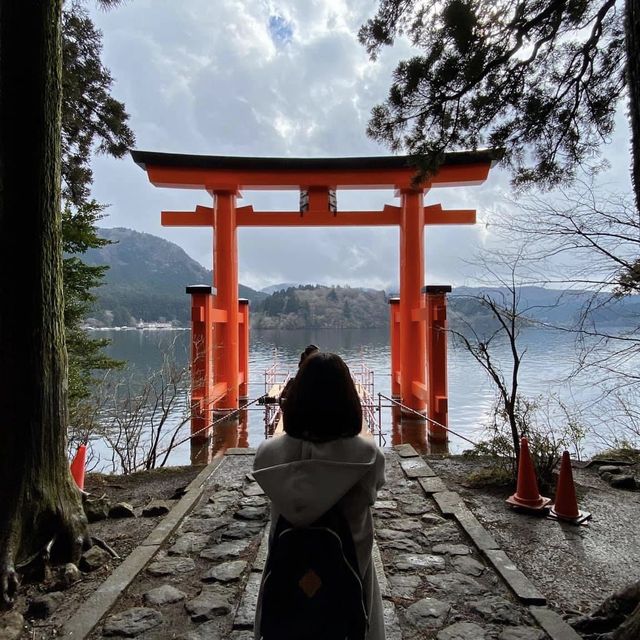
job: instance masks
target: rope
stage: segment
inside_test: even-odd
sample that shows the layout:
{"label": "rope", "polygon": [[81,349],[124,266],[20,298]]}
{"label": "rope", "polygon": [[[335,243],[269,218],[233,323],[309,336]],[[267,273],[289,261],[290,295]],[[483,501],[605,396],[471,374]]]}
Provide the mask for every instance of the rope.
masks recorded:
{"label": "rope", "polygon": [[[232,416],[267,398],[267,394],[263,394],[255,399],[240,407],[231,411],[213,422],[183,439],[173,443],[172,445],[155,454],[156,459],[161,457],[173,449],[190,440],[195,436],[214,427],[219,423],[226,421]],[[379,398],[383,398],[407,412],[409,412],[436,425],[450,433],[466,441],[476,447],[477,443],[462,435],[452,430],[446,426],[428,417],[396,400],[378,392]],[[134,472],[141,468],[146,463],[142,463],[133,468]],[[384,438],[381,430],[379,435]]]}
{"label": "rope", "polygon": [[378,396],[387,400],[400,407],[404,410],[412,413],[444,429],[450,433],[468,442],[474,446],[477,446],[477,443],[462,435],[450,429],[446,426],[428,417],[396,400],[385,395],[381,393],[378,393]]}

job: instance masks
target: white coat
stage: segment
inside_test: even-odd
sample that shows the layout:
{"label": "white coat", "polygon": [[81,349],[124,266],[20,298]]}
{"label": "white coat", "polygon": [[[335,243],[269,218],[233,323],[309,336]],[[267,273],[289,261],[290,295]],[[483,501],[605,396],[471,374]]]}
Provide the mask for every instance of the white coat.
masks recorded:
{"label": "white coat", "polygon": [[[383,486],[385,461],[382,451],[372,440],[360,436],[339,439],[323,443],[312,443],[285,434],[262,442],[256,453],[253,476],[271,500],[272,534],[280,513],[295,526],[304,526],[313,522],[337,503],[348,522],[354,540],[370,623],[366,640],[384,640],[385,636],[382,603],[377,577],[372,559],[373,523],[370,506],[375,502],[378,490]],[[255,639],[259,640],[260,596],[256,612]]]}

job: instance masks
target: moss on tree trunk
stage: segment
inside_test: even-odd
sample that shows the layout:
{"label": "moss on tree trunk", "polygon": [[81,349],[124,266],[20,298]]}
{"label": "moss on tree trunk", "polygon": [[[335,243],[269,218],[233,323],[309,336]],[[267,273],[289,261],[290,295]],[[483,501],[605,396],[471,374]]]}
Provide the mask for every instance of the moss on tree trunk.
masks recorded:
{"label": "moss on tree trunk", "polygon": [[11,602],[17,586],[16,566],[55,539],[53,553],[59,553],[61,559],[75,559],[87,534],[80,494],[70,476],[66,452],[67,406],[67,368],[63,321],[62,263],[60,197],[60,162],[61,52],[60,27],[61,0],[23,0],[0,4],[0,365],[3,375],[0,394],[0,594],[5,602]]}

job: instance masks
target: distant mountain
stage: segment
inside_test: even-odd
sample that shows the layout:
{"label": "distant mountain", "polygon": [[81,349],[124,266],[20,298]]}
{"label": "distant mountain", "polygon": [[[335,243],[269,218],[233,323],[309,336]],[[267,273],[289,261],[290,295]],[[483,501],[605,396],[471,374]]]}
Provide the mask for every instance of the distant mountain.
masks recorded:
{"label": "distant mountain", "polygon": [[259,290],[266,294],[272,294],[278,291],[282,291],[299,286],[300,283],[279,283],[281,284],[270,285]]}
{"label": "distant mountain", "polygon": [[[557,290],[533,286],[525,286],[518,289],[518,309],[526,316],[534,321],[557,326],[570,326],[588,309],[590,320],[598,324],[623,325],[637,322],[640,317],[640,296],[631,296],[613,300],[610,294],[602,293],[595,294],[585,290]],[[479,295],[489,295],[498,301],[505,300],[505,304],[510,304],[508,298],[510,294],[507,288],[493,287],[456,287],[449,296],[449,304],[453,317],[464,318],[469,322],[491,313],[478,302]]]}
{"label": "distant mountain", "polygon": [[[99,229],[99,235],[114,243],[98,249],[91,249],[82,257],[87,264],[109,265],[103,284],[94,291],[98,298],[89,325],[122,326],[133,325],[140,321],[146,322],[165,321],[185,325],[190,321],[190,306],[185,287],[192,284],[208,284],[212,282],[212,272],[204,268],[177,245],[154,235],[123,228]],[[253,303],[265,298],[265,294],[239,284],[239,296],[247,298]]]}
{"label": "distant mountain", "polygon": [[[295,328],[354,328],[387,327],[389,322],[388,296],[385,292],[362,288],[339,287],[329,287],[318,285],[300,285],[283,289],[278,289],[269,297],[252,307],[252,325],[258,328],[290,329]],[[640,316],[640,295],[612,301],[610,296],[601,293],[594,297],[593,292],[552,290],[539,287],[522,287],[518,292],[517,309],[523,313],[522,322],[526,324],[541,323],[553,326],[572,326],[590,304],[590,319],[599,325],[622,325],[637,321]],[[508,288],[485,288],[457,287],[448,296],[448,316],[451,327],[463,330],[466,324],[471,324],[478,333],[492,332],[498,327],[498,321],[489,309],[481,303],[481,295],[489,296],[505,307],[510,304]]]}
{"label": "distant mountain", "polygon": [[[187,255],[183,249],[173,243],[153,235],[123,228],[99,229],[99,234],[114,243],[101,248],[90,250],[82,257],[88,264],[109,265],[104,285],[95,290],[98,299],[88,324],[95,326],[132,326],[140,322],[170,322],[187,327],[190,321],[190,306],[185,287],[191,284],[207,284],[212,282],[212,273]],[[250,299],[252,324],[256,328],[388,327],[388,293],[371,289],[282,283],[257,291],[239,284],[239,296]],[[592,304],[590,317],[600,324],[622,324],[637,323],[640,316],[640,296],[631,296],[609,303],[609,296],[582,291],[562,291],[536,287],[522,287],[519,291],[519,309],[528,309],[527,316],[538,322],[567,326],[573,323],[587,305]],[[489,311],[479,303],[478,298],[482,293],[498,297],[508,295],[506,288],[487,288],[457,287],[449,296],[449,316],[452,326],[470,323],[477,328],[490,327],[494,321]]]}

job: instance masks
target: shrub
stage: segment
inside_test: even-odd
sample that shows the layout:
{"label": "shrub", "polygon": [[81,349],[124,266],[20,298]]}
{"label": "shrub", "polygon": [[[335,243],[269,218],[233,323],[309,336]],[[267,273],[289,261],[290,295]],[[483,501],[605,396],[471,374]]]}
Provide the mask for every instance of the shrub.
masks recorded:
{"label": "shrub", "polygon": [[[519,395],[516,404],[516,414],[520,437],[526,437],[540,487],[550,487],[555,483],[554,473],[564,450],[570,450],[576,458],[581,459],[581,443],[585,435],[585,431],[578,419],[566,406],[553,396],[547,403],[542,396],[532,400]],[[489,467],[473,473],[468,480],[476,486],[483,484],[492,485],[506,485],[513,484],[517,477],[516,458],[511,430],[502,404],[497,399],[492,409],[490,422],[486,429],[485,437],[466,455],[489,457],[492,461]]]}
{"label": "shrub", "polygon": [[592,459],[596,460],[600,459],[605,460],[617,460],[634,464],[640,462],[640,450],[634,447],[633,444],[625,440],[619,440],[614,443],[614,446],[603,450],[597,453]]}

